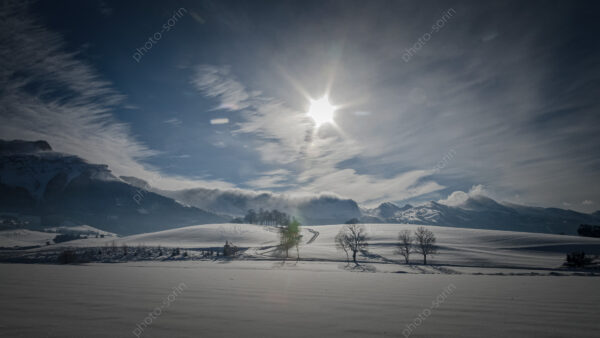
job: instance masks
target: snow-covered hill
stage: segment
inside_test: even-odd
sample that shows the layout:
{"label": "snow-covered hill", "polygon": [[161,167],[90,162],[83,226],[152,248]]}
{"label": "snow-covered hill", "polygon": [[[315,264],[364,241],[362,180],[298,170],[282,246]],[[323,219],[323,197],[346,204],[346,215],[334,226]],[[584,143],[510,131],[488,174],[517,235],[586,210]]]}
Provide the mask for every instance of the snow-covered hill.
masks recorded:
{"label": "snow-covered hill", "polygon": [[[490,230],[427,226],[437,237],[438,254],[428,259],[429,263],[451,266],[464,266],[494,268],[559,268],[565,260],[566,253],[582,250],[589,254],[600,254],[600,239],[574,236]],[[62,250],[66,248],[105,247],[111,246],[119,248],[124,245],[134,248],[139,246],[190,249],[191,255],[201,249],[212,248],[222,248],[226,241],[244,249],[241,259],[279,259],[275,249],[278,242],[277,229],[273,227],[245,224],[229,224],[206,224],[118,238],[88,238],[41,247],[37,250]],[[403,263],[402,258],[396,253],[398,232],[407,229],[413,231],[419,226],[406,224],[365,224],[369,245],[367,254],[359,255],[360,261],[374,263]],[[302,226],[303,239],[300,248],[300,258],[316,261],[342,261],[346,259],[345,254],[337,249],[335,243],[335,236],[344,225]],[[411,261],[419,264],[422,259],[418,254],[412,254]],[[0,246],[8,246],[1,242],[4,237],[0,236]],[[119,260],[123,256],[119,250]]]}
{"label": "snow-covered hill", "polygon": [[59,227],[47,228],[42,231],[35,231],[24,229],[5,230],[0,232],[0,248],[11,249],[20,249],[30,247],[44,247],[55,244],[54,240],[57,235],[64,234],[86,237],[83,243],[93,244],[92,239],[99,238],[107,240],[112,239],[116,239],[118,235],[85,225],[81,226],[67,227],[63,226]]}
{"label": "snow-covered hill", "polygon": [[0,231],[0,248],[22,248],[46,245],[47,242],[51,242],[56,237],[55,233],[44,232],[38,231],[33,231],[25,229],[18,229],[14,230],[10,230]]}

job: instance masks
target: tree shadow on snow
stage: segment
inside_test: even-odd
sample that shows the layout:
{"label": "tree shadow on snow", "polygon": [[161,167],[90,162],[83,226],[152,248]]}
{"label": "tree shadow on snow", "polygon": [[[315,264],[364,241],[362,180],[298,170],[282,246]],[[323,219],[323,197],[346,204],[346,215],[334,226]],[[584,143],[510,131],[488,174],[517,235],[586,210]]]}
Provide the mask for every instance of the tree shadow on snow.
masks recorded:
{"label": "tree shadow on snow", "polygon": [[359,272],[371,272],[373,273],[377,271],[375,267],[371,265],[349,264],[345,266],[344,265],[343,269],[348,271]]}

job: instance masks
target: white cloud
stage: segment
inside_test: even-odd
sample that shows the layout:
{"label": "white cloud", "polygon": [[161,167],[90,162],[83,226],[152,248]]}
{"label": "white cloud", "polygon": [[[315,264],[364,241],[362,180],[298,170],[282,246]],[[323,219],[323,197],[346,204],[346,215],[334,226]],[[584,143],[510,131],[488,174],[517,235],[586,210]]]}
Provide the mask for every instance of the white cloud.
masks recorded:
{"label": "white cloud", "polygon": [[592,205],[595,203],[591,200],[585,200],[581,202],[583,203],[581,204],[586,205]]}
{"label": "white cloud", "polygon": [[227,124],[229,123],[229,119],[227,118],[215,118],[210,120],[210,124],[214,125]]}
{"label": "white cloud", "polygon": [[488,196],[488,193],[483,185],[475,185],[470,189],[468,193],[461,191],[455,191],[450,194],[446,199],[439,200],[438,203],[444,204],[450,206],[457,206],[462,204],[466,201],[471,197],[480,196]]}

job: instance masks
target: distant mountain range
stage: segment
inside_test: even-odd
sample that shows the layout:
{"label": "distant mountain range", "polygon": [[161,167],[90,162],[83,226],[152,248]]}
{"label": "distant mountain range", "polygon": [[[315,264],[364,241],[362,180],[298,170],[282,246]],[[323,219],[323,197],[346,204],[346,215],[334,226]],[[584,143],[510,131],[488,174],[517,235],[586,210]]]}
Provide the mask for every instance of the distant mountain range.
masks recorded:
{"label": "distant mountain range", "polygon": [[0,214],[30,220],[30,227],[44,227],[85,224],[104,230],[124,235],[156,231],[196,224],[229,222],[234,217],[241,217],[250,209],[276,209],[294,216],[304,224],[330,224],[343,223],[352,219],[367,223],[405,223],[533,232],[575,234],[579,224],[600,224],[600,211],[590,214],[554,208],[539,208],[498,202],[483,196],[471,197],[459,206],[450,206],[432,201],[418,206],[407,205],[400,207],[392,203],[384,203],[373,209],[360,208],[356,201],[326,195],[314,197],[297,198],[267,193],[255,193],[231,190],[227,191],[201,188],[172,191],[158,190],[139,178],[114,176],[106,165],[89,163],[76,156],[54,152],[46,141],[0,141]]}
{"label": "distant mountain range", "polygon": [[593,214],[587,214],[565,209],[532,207],[507,203],[499,203],[494,200],[484,196],[475,196],[468,199],[463,203],[457,206],[450,206],[432,201],[419,206],[406,205],[402,208],[391,203],[384,203],[373,209],[364,209],[362,221],[367,222],[400,223],[439,225],[445,226],[518,231],[576,235],[579,224],[600,224],[600,211]]}
{"label": "distant mountain range", "polygon": [[136,187],[114,176],[106,165],[91,164],[76,156],[54,152],[48,143],[41,141],[36,142],[14,141],[0,141],[0,214],[20,215],[27,219],[37,220],[30,223],[30,227],[42,227],[85,224],[107,231],[125,235],[162,230],[195,224],[227,222],[230,218],[196,208],[183,205],[170,198],[148,191],[141,191]]}

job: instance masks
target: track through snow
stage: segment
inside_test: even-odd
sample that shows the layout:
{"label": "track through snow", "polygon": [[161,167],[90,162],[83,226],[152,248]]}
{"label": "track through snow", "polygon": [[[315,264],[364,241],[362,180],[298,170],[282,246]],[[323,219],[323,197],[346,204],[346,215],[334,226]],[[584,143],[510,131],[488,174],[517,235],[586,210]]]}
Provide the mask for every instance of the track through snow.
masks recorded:
{"label": "track through snow", "polygon": [[319,232],[315,230],[310,228],[307,228],[305,229],[312,233],[312,237],[306,242],[306,245],[308,245],[315,241],[319,235]]}

